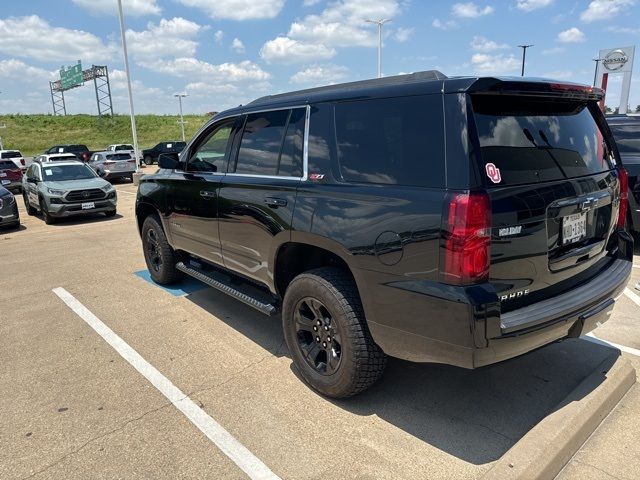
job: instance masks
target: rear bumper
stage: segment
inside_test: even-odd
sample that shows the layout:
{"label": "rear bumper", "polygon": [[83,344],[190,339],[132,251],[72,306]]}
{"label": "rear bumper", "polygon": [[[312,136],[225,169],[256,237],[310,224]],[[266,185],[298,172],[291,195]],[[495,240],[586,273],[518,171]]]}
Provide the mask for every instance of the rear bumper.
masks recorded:
{"label": "rear bumper", "polygon": [[14,201],[13,204],[8,206],[3,207],[0,211],[0,226],[11,225],[18,223],[20,218],[18,209],[17,205]]}
{"label": "rear bumper", "polygon": [[116,171],[118,172],[110,171],[104,171],[102,178],[109,180],[113,179],[126,178],[130,178],[135,173],[135,169],[130,171]]}
{"label": "rear bumper", "polygon": [[488,284],[465,287],[456,287],[420,281],[378,282],[374,287],[360,290],[370,330],[375,341],[388,355],[411,361],[444,363],[467,368],[475,368],[512,358],[563,338],[580,336],[589,332],[608,319],[618,296],[622,294],[631,273],[633,242],[628,234],[620,233],[620,247],[616,258],[594,278],[569,292],[506,314],[501,314],[498,296]]}
{"label": "rear bumper", "polygon": [[[22,181],[20,180],[9,180],[9,183],[0,182],[2,186],[9,190],[13,191],[14,190],[20,190],[22,187]],[[8,179],[1,179],[5,181]]]}

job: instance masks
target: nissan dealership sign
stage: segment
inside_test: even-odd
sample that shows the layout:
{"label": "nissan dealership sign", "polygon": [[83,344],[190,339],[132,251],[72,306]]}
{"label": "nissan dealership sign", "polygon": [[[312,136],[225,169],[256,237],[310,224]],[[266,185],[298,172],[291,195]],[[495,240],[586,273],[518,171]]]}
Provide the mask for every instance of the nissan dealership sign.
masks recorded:
{"label": "nissan dealership sign", "polygon": [[603,88],[606,92],[608,84],[608,79],[610,75],[623,74],[621,97],[620,98],[619,113],[626,113],[631,85],[631,79],[635,49],[634,45],[627,47],[622,47],[600,50],[598,59],[597,76],[597,85]]}

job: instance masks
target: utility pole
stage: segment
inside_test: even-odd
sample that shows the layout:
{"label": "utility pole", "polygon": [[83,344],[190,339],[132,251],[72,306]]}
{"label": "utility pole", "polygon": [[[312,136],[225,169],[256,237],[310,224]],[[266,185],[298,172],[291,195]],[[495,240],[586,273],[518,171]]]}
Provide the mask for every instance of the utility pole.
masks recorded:
{"label": "utility pole", "polygon": [[382,39],[382,28],[384,24],[391,21],[391,19],[384,19],[372,20],[368,19],[364,22],[375,24],[378,26],[378,61],[377,74],[377,78],[381,78],[382,74],[381,69],[381,61]]}
{"label": "utility pole", "polygon": [[184,122],[183,117],[182,102],[182,98],[188,96],[186,93],[178,93],[173,95],[179,99],[179,107],[180,119],[178,122],[181,126],[182,137],[182,141],[185,142],[185,135],[184,124],[187,122]]}
{"label": "utility pole", "polygon": [[596,86],[599,63],[601,60],[600,58],[596,58],[592,60],[595,62],[595,70],[594,75],[593,84],[594,88]]}
{"label": "utility pole", "polygon": [[522,62],[521,72],[521,76],[524,76],[525,67],[526,49],[531,47],[535,45],[532,44],[527,44],[529,45],[519,45],[517,46],[523,49]]}
{"label": "utility pole", "polygon": [[134,148],[134,155],[136,162],[136,172],[138,172],[139,166],[138,151],[139,153],[134,108],[131,84],[131,77],[129,65],[126,41],[124,20],[121,0],[117,0],[118,4],[120,26],[124,60],[127,79],[128,95],[130,111],[131,125]]}

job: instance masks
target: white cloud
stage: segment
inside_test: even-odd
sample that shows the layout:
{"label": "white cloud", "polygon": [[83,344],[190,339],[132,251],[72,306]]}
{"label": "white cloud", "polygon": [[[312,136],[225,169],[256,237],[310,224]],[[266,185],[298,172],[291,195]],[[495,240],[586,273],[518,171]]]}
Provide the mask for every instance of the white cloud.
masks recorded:
{"label": "white cloud", "polygon": [[336,55],[336,49],[327,47],[321,43],[314,43],[316,44],[302,42],[286,37],[280,37],[266,42],[260,50],[260,55],[266,62],[275,63],[290,64],[330,59]]}
{"label": "white cloud", "polygon": [[546,7],[551,5],[555,0],[517,0],[516,7],[523,11],[528,12]]}
{"label": "white cloud", "polygon": [[222,42],[224,36],[224,32],[221,30],[217,30],[214,34],[214,39],[215,43],[220,45]]}
{"label": "white cloud", "polygon": [[270,74],[263,70],[257,65],[249,60],[237,63],[233,63],[213,64],[193,58],[188,58],[184,57],[168,60],[160,60],[152,62],[140,62],[141,65],[150,70],[183,78],[188,78],[199,81],[206,81],[218,83],[229,83],[253,81],[264,81],[270,79]]}
{"label": "white cloud", "polygon": [[635,35],[640,35],[640,28],[634,28],[618,26],[610,26],[606,28],[606,30],[607,31],[614,33],[628,34]]}
{"label": "white cloud", "polygon": [[321,0],[304,0],[303,5],[303,6],[308,7],[318,4]]}
{"label": "white cloud", "polygon": [[198,43],[192,39],[204,28],[194,22],[178,17],[168,20],[162,18],[157,25],[152,22],[148,22],[147,29],[139,32],[131,30],[126,31],[129,53],[138,60],[150,60],[169,56],[182,57],[194,56]]}
{"label": "white cloud", "polygon": [[475,72],[479,74],[485,75],[508,74],[517,72],[521,66],[521,61],[511,54],[507,56],[502,54],[493,55],[482,53],[472,55],[471,62]]}
{"label": "white cloud", "polygon": [[[127,88],[126,72],[122,70],[114,69],[109,72],[110,85],[113,92],[125,92]],[[132,89],[135,95],[156,96],[164,95],[166,92],[160,88],[147,86],[141,81],[133,78],[132,85]]]}
{"label": "white cloud", "polygon": [[177,0],[187,7],[194,7],[200,9],[213,18],[219,19],[242,20],[275,18],[280,12],[284,5],[285,0]]}
{"label": "white cloud", "polygon": [[16,59],[7,59],[5,60],[0,60],[0,78],[8,78],[17,79],[21,82],[27,81],[41,83],[47,80],[53,81],[57,79],[59,74],[57,71],[51,72],[44,69],[32,66]]}
{"label": "white cloud", "polygon": [[29,57],[37,60],[69,62],[71,60],[80,59],[84,62],[88,63],[92,62],[101,63],[111,59],[117,49],[115,45],[107,45],[98,37],[88,32],[57,27],[53,27],[46,21],[36,15],[21,17],[9,17],[5,19],[0,19],[0,53],[22,57]]}
{"label": "white cloud", "polygon": [[617,15],[623,10],[635,4],[635,0],[592,0],[586,10],[581,13],[580,18],[585,22],[589,23],[595,21],[608,19]]}
{"label": "white cloud", "polygon": [[409,28],[401,27],[396,30],[396,31],[394,35],[395,40],[402,43],[402,42],[406,42],[413,34],[415,30],[414,28]]}
{"label": "white cloud", "polygon": [[459,25],[455,21],[451,20],[446,21],[442,21],[437,18],[433,20],[432,25],[435,29],[436,28],[443,30],[450,30],[456,28],[458,28]]}
{"label": "white cloud", "polygon": [[312,43],[320,43],[329,47],[346,47],[359,46],[372,47],[377,46],[377,29],[370,24],[365,23],[365,19],[394,18],[400,11],[400,0],[337,0],[329,4],[320,14],[308,15],[301,20],[293,23],[290,28],[287,37]]}
{"label": "white cloud", "polygon": [[298,84],[308,86],[313,86],[333,84],[348,77],[349,73],[349,69],[343,66],[328,64],[326,65],[314,65],[307,68],[296,73],[291,77],[290,82],[294,84]]}
{"label": "white cloud", "polygon": [[555,71],[546,72],[542,74],[543,77],[555,79],[571,79],[575,77],[574,73],[572,71],[568,70],[553,70]]}
{"label": "white cloud", "polygon": [[457,3],[453,5],[451,10],[453,15],[457,17],[464,18],[475,18],[490,14],[494,11],[494,8],[488,5],[482,8],[471,1],[467,3]]}
{"label": "white cloud", "polygon": [[240,39],[236,38],[234,38],[232,42],[231,48],[238,53],[244,53],[245,51],[245,47],[243,43]]}
{"label": "white cloud", "polygon": [[471,48],[476,51],[483,52],[488,52],[503,49],[509,48],[509,45],[505,44],[499,44],[482,36],[474,36],[470,44]]}
{"label": "white cloud", "polygon": [[[133,16],[139,16],[152,14],[156,15],[161,13],[161,9],[157,4],[157,0],[122,0],[124,15]],[[110,14],[117,15],[117,2],[114,0],[71,0],[78,6],[85,9],[94,14],[99,15]]]}
{"label": "white cloud", "polygon": [[577,43],[582,42],[586,39],[584,33],[577,28],[573,27],[559,33],[557,37],[557,40],[564,43]]}

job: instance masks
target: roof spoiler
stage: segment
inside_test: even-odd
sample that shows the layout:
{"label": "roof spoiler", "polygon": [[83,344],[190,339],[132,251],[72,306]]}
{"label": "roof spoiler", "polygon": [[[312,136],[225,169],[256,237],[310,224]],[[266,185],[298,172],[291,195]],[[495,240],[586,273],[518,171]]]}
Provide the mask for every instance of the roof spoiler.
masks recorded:
{"label": "roof spoiler", "polygon": [[481,78],[476,81],[466,90],[470,93],[481,94],[493,94],[527,96],[561,98],[585,101],[593,100],[598,102],[604,98],[604,90],[592,86],[568,82],[561,82],[550,80],[539,80],[535,81],[527,80],[504,80],[497,78]]}

